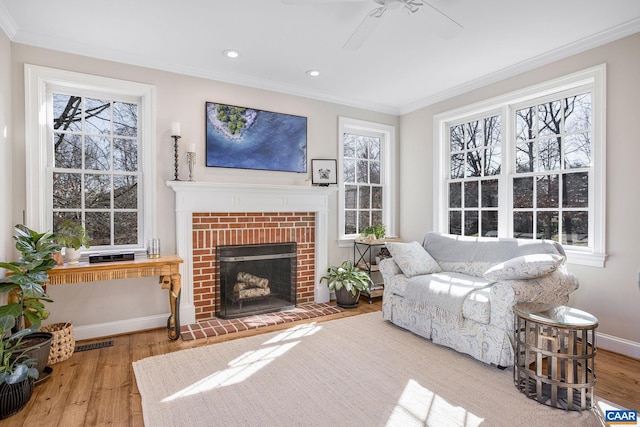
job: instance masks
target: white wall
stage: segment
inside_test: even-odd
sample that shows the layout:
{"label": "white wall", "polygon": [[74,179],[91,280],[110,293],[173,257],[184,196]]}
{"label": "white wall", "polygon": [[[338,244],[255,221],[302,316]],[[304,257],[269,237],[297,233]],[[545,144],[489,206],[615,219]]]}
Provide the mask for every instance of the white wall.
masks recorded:
{"label": "white wall", "polygon": [[0,201],[4,201],[0,214],[0,260],[7,260],[13,245],[12,234],[13,220],[12,207],[8,202],[12,200],[11,179],[12,173],[11,138],[12,124],[11,103],[12,99],[11,92],[11,45],[8,38],[3,31],[0,31],[0,178]]}
{"label": "white wall", "polygon": [[607,67],[607,178],[606,245],[608,256],[605,269],[573,265],[568,266],[580,279],[580,288],[571,297],[570,305],[594,314],[599,320],[599,346],[640,358],[640,291],[638,283],[638,269],[640,265],[640,220],[638,214],[640,207],[639,187],[640,183],[640,145],[638,127],[640,109],[640,33],[500,82],[407,114],[401,117],[400,172],[401,187],[400,198],[400,233],[404,239],[421,240],[424,232],[431,230],[433,225],[432,200],[433,177],[431,172],[433,156],[433,117],[437,114],[604,63]]}
{"label": "white wall", "polygon": [[[398,125],[398,117],[390,115],[273,92],[138,67],[131,66],[12,43],[11,63],[13,98],[12,104],[14,136],[11,160],[14,166],[12,185],[13,193],[4,200],[11,200],[14,207],[9,226],[22,220],[21,211],[25,209],[24,108],[24,63],[152,84],[157,87],[157,175],[156,179],[158,222],[158,236],[162,242],[162,253],[175,253],[175,230],[174,193],[164,183],[174,178],[173,141],[170,137],[171,121],[180,121],[182,134],[179,144],[183,147],[195,142],[199,160],[194,177],[199,181],[306,185],[307,174],[210,168],[204,168],[205,136],[205,102],[210,101],[245,106],[308,117],[308,158],[337,158],[337,133],[338,115],[393,125]],[[48,322],[74,321],[77,335],[97,334],[100,330],[119,331],[165,325],[168,311],[167,292],[161,290],[156,278],[125,280],[102,283],[50,286],[48,291],[55,301],[50,307],[52,313]],[[337,247],[337,191],[330,201],[329,264],[336,264],[352,256],[351,250]],[[184,179],[189,175],[181,151],[180,177]],[[1,182],[6,182],[10,176],[0,169]]]}

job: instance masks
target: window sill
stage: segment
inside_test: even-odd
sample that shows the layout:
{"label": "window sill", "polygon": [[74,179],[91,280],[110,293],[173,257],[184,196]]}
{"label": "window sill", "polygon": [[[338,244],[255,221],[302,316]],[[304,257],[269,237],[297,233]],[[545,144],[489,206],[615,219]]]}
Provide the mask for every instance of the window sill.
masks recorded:
{"label": "window sill", "polygon": [[589,266],[592,267],[597,267],[601,268],[605,267],[605,262],[607,255],[605,254],[590,253],[578,251],[567,249],[565,249],[568,264]]}

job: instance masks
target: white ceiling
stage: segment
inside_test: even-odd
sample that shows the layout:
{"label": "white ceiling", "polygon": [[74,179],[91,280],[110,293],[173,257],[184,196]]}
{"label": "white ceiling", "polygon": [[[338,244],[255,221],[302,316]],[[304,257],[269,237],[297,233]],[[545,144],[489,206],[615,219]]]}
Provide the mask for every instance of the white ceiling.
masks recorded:
{"label": "white ceiling", "polygon": [[[443,39],[435,29],[441,24],[437,14],[425,5],[415,15],[403,10],[387,10],[373,33],[358,50],[343,50],[343,45],[369,11],[380,6],[372,0],[307,0],[301,4],[287,4],[293,0],[113,0],[101,2],[82,0],[0,0],[0,24],[12,41],[66,52],[326,100],[396,114],[404,113],[486,84],[640,31],[640,0],[428,0],[430,4],[460,23],[465,28],[453,39]],[[238,50],[241,56],[232,61],[220,53],[230,48]],[[322,74],[314,79],[305,75],[308,69],[318,69]]]}

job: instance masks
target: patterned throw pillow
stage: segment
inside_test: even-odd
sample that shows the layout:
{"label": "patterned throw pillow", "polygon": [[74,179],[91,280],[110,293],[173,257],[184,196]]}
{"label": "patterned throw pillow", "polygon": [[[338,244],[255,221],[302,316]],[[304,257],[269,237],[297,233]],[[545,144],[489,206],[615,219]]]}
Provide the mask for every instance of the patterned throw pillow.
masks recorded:
{"label": "patterned throw pillow", "polygon": [[406,276],[411,277],[418,275],[437,273],[442,271],[438,264],[424,248],[417,242],[406,243],[396,242],[387,242],[386,246],[394,260]]}
{"label": "patterned throw pillow", "polygon": [[541,277],[551,273],[557,269],[562,263],[565,257],[555,254],[535,254],[517,257],[496,265],[487,270],[484,274],[484,278],[491,280],[516,280],[531,279]]}

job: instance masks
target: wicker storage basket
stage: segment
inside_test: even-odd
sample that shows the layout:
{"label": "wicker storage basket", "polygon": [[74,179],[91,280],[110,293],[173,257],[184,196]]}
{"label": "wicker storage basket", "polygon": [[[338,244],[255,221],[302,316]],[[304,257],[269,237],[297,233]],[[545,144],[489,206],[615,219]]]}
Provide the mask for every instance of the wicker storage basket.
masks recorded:
{"label": "wicker storage basket", "polygon": [[73,330],[73,326],[70,321],[66,323],[55,323],[50,325],[42,326],[40,329],[41,331],[48,332],[53,334],[53,338],[51,343],[51,347],[47,364],[52,365],[56,363],[61,362],[70,358],[74,351],[75,347],[75,342]]}

